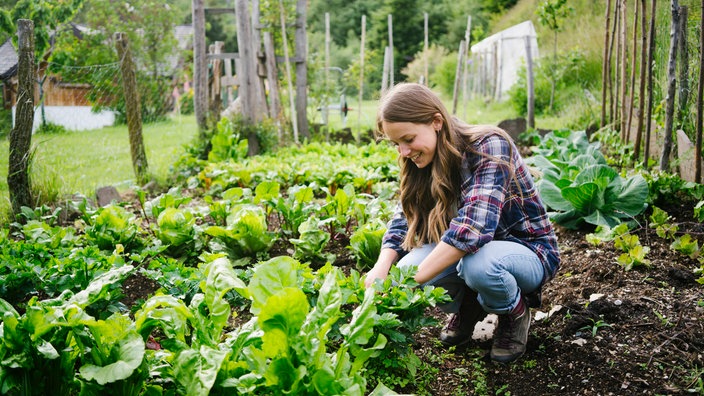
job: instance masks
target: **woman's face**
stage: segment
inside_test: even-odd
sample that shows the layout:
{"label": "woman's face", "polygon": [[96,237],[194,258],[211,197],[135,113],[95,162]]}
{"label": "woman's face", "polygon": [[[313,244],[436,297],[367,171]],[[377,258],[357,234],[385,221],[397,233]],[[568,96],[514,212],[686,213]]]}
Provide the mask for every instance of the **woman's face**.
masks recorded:
{"label": "woman's face", "polygon": [[406,122],[390,122],[382,121],[382,127],[386,136],[391,142],[395,144],[399,153],[402,157],[410,159],[418,168],[423,168],[430,164],[434,158],[436,150],[437,140],[437,132],[443,124],[440,120],[436,119],[430,124],[421,124]]}

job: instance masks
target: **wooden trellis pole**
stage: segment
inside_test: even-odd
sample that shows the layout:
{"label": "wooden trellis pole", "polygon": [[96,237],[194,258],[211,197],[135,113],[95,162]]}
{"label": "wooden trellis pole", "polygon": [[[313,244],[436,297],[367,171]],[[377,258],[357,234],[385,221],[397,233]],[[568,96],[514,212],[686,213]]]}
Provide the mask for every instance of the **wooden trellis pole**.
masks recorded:
{"label": "wooden trellis pole", "polygon": [[696,126],[695,162],[695,182],[702,183],[702,168],[701,164],[702,160],[702,143],[704,111],[703,106],[704,101],[702,97],[704,94],[704,0],[702,0],[701,4],[700,39],[700,54],[698,88]]}
{"label": "wooden trellis pole", "polygon": [[640,0],[641,7],[641,44],[640,67],[639,90],[639,111],[637,120],[633,159],[634,161],[638,161],[642,139],[642,133],[645,109],[645,96],[646,74],[647,43],[646,20],[646,0]]}
{"label": "wooden trellis pole", "polygon": [[294,141],[297,145],[299,142],[299,136],[295,102],[294,101],[294,93],[292,79],[292,74],[290,64],[290,60],[288,48],[288,43],[286,31],[285,10],[283,3],[283,0],[279,0],[280,14],[280,19],[282,34],[285,68],[287,77],[290,109],[293,129]]}
{"label": "wooden trellis pole", "polygon": [[298,121],[297,126],[300,136],[306,139],[310,138],[307,115],[307,94],[308,90],[307,77],[307,54],[308,50],[306,28],[306,20],[307,0],[297,0],[296,10],[295,50],[297,59],[296,66],[296,105]]}
{"label": "wooden trellis pole", "polygon": [[[617,58],[620,52],[619,49],[619,41],[616,33],[619,29],[620,17],[619,8],[621,0],[616,0],[614,6],[614,28],[612,32],[609,54],[609,81],[610,89],[609,93],[610,101],[610,110],[609,123],[618,122],[618,114],[617,110],[618,106],[618,74],[616,70],[618,63],[613,61],[614,53]],[[613,92],[615,88],[617,92]]]}
{"label": "wooden trellis pole", "polygon": [[688,38],[687,19],[688,21],[688,10],[687,6],[679,6],[679,15],[680,25],[678,41],[678,48],[680,57],[679,66],[678,110],[679,108],[677,120],[680,128],[684,125],[688,111],[687,106],[689,102],[689,93],[690,89],[689,82],[689,58],[687,42]]}
{"label": "wooden trellis pole", "polygon": [[673,144],[673,126],[674,108],[676,89],[676,74],[677,52],[677,47],[679,32],[679,25],[680,21],[678,0],[671,0],[671,14],[670,47],[667,74],[667,88],[666,107],[664,137],[664,142],[660,160],[660,169],[664,171],[669,171],[670,161],[670,156]]}
{"label": "wooden trellis pole", "polygon": [[361,123],[364,83],[365,50],[366,30],[366,15],[362,15],[361,20],[361,31],[360,54],[360,69],[359,86],[358,109],[357,116],[358,130],[358,135],[361,135],[362,130]]}
{"label": "wooden trellis pole", "polygon": [[631,63],[631,69],[629,93],[629,98],[628,113],[626,125],[626,142],[631,142],[631,130],[635,99],[635,86],[636,70],[638,55],[637,57],[638,31],[638,21],[640,8],[638,5],[638,0],[635,0],[634,7],[633,40],[633,47]]}
{"label": "wooden trellis pole", "polygon": [[429,48],[428,31],[428,13],[424,11],[424,45],[423,49],[424,59],[424,65],[423,84],[429,87],[428,74],[428,69],[429,59],[428,52]]}
{"label": "wooden trellis pole", "polygon": [[607,89],[610,89],[608,83],[610,76],[609,72],[610,68],[610,61],[609,59],[610,53],[609,49],[610,45],[610,18],[611,0],[607,0],[605,22],[604,48],[603,51],[602,74],[602,87],[601,110],[600,127],[604,127],[606,123],[607,93]]}
{"label": "wooden trellis pole", "polygon": [[622,141],[626,141],[627,139],[626,121],[627,113],[627,72],[628,54],[627,35],[626,0],[621,0],[620,15],[620,37],[619,39],[621,52],[620,73],[620,105],[619,116]]}
{"label": "wooden trellis pole", "polygon": [[654,97],[653,99],[653,82],[652,65],[655,48],[656,24],[655,26],[656,14],[656,6],[657,0],[652,0],[651,7],[651,14],[649,27],[648,56],[648,63],[649,67],[647,67],[648,75],[647,79],[648,101],[647,111],[645,116],[646,124],[644,155],[644,166],[646,170],[648,168],[650,146],[651,130],[652,123],[651,121]]}
{"label": "wooden trellis pole", "polygon": [[207,106],[208,100],[208,77],[206,47],[205,32],[205,19],[204,0],[192,0],[192,21],[194,28],[194,47],[193,51],[194,61],[194,109],[199,132],[199,138],[205,139],[207,131],[208,110]]}
{"label": "wooden trellis pole", "polygon": [[389,58],[389,87],[393,87],[395,83],[394,80],[394,71],[395,73],[394,64],[394,59],[393,36],[393,25],[392,16],[390,13],[387,18],[388,20],[388,36],[390,57]]}
{"label": "wooden trellis pole", "polygon": [[533,68],[532,49],[531,42],[531,38],[528,34],[525,38],[526,57],[527,77],[527,126],[530,130],[535,128],[534,105],[534,99],[535,95],[534,93]]}

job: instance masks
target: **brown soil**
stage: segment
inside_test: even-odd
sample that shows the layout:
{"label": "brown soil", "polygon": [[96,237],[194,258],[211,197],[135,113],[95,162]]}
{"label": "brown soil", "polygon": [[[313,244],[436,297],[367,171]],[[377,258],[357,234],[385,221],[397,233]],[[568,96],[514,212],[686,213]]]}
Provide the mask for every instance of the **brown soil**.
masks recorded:
{"label": "brown soil", "polygon": [[[643,226],[637,233],[642,244],[649,247],[650,268],[636,268],[626,272],[616,261],[621,253],[610,241],[594,247],[585,241],[586,231],[558,230],[562,261],[560,272],[543,290],[543,304],[540,310],[532,310],[534,316],[525,355],[516,362],[506,365],[492,362],[488,357],[491,340],[475,340],[467,349],[456,351],[443,349],[436,340],[446,315],[436,309],[427,312],[440,320],[440,326],[426,329],[417,336],[416,353],[429,367],[437,369],[424,389],[409,388],[398,392],[441,396],[498,394],[505,395],[647,395],[701,394],[704,365],[704,287],[697,283],[693,270],[699,267],[698,261],[676,252],[670,248],[670,241],[659,238],[654,231]],[[663,208],[680,224],[680,232],[687,232],[701,239],[703,224],[692,222],[692,203]],[[150,280],[134,276],[125,284],[126,304],[145,298],[157,287]],[[348,252],[340,242],[334,244],[341,266],[353,266]],[[548,319],[535,320],[537,311],[546,312],[555,311]]]}

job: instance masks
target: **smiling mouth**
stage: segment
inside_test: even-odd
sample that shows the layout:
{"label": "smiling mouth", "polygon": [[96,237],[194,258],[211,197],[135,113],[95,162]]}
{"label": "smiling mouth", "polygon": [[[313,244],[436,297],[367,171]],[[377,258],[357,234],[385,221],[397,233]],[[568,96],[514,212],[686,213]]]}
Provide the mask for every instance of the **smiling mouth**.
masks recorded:
{"label": "smiling mouth", "polygon": [[409,157],[410,160],[414,162],[420,157],[422,153],[420,153],[412,157]]}

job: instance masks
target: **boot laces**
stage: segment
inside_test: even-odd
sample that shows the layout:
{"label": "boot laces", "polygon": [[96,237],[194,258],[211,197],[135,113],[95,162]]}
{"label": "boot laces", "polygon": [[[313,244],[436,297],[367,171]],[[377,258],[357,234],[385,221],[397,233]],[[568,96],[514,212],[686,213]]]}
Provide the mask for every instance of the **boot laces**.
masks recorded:
{"label": "boot laces", "polygon": [[517,327],[518,318],[510,314],[509,314],[499,316],[499,321],[497,330],[498,334],[498,338],[496,341],[498,347],[506,349],[513,345],[512,341],[514,337],[514,333]]}

